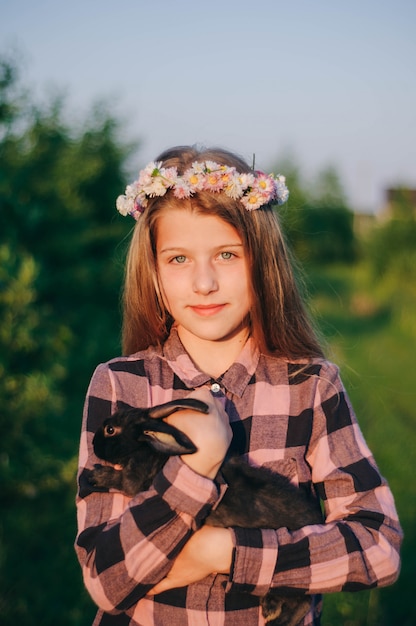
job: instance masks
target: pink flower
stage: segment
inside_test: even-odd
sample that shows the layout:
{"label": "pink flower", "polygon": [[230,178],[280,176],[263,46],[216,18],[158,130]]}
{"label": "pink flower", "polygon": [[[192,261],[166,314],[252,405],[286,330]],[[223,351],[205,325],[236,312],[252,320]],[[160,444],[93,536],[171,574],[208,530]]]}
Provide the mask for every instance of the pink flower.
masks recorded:
{"label": "pink flower", "polygon": [[188,198],[192,195],[192,191],[191,187],[187,184],[185,180],[182,179],[175,184],[173,191],[174,196],[177,198],[181,199]]}
{"label": "pink flower", "polygon": [[261,172],[256,178],[253,184],[253,187],[266,195],[270,195],[270,196],[274,195],[275,189],[275,182],[272,178],[268,176]]}
{"label": "pink flower", "polygon": [[209,161],[192,163],[192,165],[183,175],[179,175],[176,167],[163,168],[161,162],[150,162],[139,174],[138,179],[126,187],[125,195],[118,197],[116,204],[117,208],[122,215],[132,215],[136,220],[148,203],[149,198],[163,197],[170,189],[176,198],[183,199],[188,198],[193,194],[203,190],[213,193],[218,193],[222,191],[229,197],[240,201],[247,210],[255,210],[273,201],[282,204],[287,200],[289,193],[282,175],[268,175],[260,171],[239,173],[235,168]]}
{"label": "pink flower", "polygon": [[255,192],[250,192],[244,195],[241,199],[242,203],[247,210],[255,210],[259,208],[265,204],[267,204],[267,199],[259,193]]}

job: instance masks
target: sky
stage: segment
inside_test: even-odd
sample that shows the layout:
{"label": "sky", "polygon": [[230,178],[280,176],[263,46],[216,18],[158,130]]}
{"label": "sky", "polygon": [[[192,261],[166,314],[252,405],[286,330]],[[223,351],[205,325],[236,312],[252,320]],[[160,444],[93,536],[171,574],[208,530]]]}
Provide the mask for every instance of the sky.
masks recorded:
{"label": "sky", "polygon": [[251,162],[254,153],[258,169],[277,172],[288,157],[296,164],[306,183],[314,180],[318,173],[331,166],[337,170],[352,209],[377,213],[383,206],[385,188],[400,185],[416,186],[416,0],[228,0],[70,0],[0,0],[0,54],[17,53],[24,83],[38,99],[47,101],[51,93],[62,92],[71,115],[86,116],[96,102],[105,100],[112,114],[122,121],[127,138],[138,141],[137,171],[169,146],[194,143],[229,148]]}

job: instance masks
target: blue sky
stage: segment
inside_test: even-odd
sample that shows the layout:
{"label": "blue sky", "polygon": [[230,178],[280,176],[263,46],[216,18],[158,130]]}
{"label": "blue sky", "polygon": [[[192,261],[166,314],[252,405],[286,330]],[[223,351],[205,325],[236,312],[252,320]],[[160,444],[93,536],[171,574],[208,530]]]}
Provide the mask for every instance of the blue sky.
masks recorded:
{"label": "blue sky", "polygon": [[67,3],[56,0],[0,0],[0,54],[17,49],[22,59],[23,79],[40,100],[55,90],[65,93],[70,113],[85,115],[96,100],[106,100],[114,114],[125,121],[127,136],[142,141],[137,157],[137,169],[153,159],[161,150],[172,145],[196,142],[227,147],[251,160],[254,152],[258,168],[275,170],[279,160],[291,154],[304,176],[312,178],[329,164],[337,168],[351,204],[355,209],[376,211],[382,205],[384,187],[397,184],[416,185],[416,36],[416,2],[412,0],[314,0],[229,0],[194,1],[182,0],[73,0]]}

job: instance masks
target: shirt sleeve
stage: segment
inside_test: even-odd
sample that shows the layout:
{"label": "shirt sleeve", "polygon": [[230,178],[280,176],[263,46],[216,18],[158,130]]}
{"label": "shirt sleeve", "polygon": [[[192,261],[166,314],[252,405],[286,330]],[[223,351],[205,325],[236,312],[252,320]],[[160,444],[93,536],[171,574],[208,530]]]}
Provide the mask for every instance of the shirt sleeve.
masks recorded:
{"label": "shirt sleeve", "polygon": [[194,531],[198,529],[219,497],[218,489],[213,481],[195,473],[176,456],[169,459],[149,490],[130,498],[117,491],[104,492],[94,491],[88,480],[88,472],[99,460],[94,455],[92,444],[93,435],[99,424],[117,408],[114,388],[108,366],[100,365],[94,374],[87,393],[81,435],[79,459],[77,505],[78,529],[75,548],[82,570],[85,585],[96,604],[106,612],[115,613],[126,610],[143,596],[168,573],[174,559]]}
{"label": "shirt sleeve", "polygon": [[312,432],[305,458],[311,469],[312,481],[324,507],[325,524],[306,526],[293,532],[283,527],[275,531],[268,529],[233,529],[235,551],[227,589],[262,595],[271,587],[296,590],[307,594],[358,590],[391,584],[397,579],[400,567],[400,549],[402,534],[392,494],[385,480],[381,475],[360,430],[349,400],[341,381],[336,366],[327,362],[322,368],[316,384]]}

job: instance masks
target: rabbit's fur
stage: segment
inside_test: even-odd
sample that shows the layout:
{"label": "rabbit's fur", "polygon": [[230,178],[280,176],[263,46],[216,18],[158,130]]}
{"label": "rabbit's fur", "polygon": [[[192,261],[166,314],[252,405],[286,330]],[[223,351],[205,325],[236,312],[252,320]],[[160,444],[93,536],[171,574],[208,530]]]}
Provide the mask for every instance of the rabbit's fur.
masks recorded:
{"label": "rabbit's fur", "polygon": [[[148,409],[131,409],[118,411],[97,430],[93,440],[94,451],[97,457],[111,463],[117,467],[95,465],[90,480],[96,487],[105,489],[114,488],[132,496],[149,488],[155,476],[162,468],[169,456],[196,453],[196,447],[185,434],[162,420],[177,410],[190,409],[207,413],[209,406],[198,400],[190,398],[171,402]],[[206,519],[207,524],[223,527],[264,528],[276,529],[282,527],[294,530],[309,524],[322,523],[322,516],[317,500],[302,490],[297,488],[285,477],[264,468],[252,467],[239,458],[231,458],[222,464],[221,473],[228,487],[218,506]],[[310,597],[302,594],[285,595],[277,589],[272,589],[261,599],[263,614],[268,626],[297,626],[310,608]]]}

